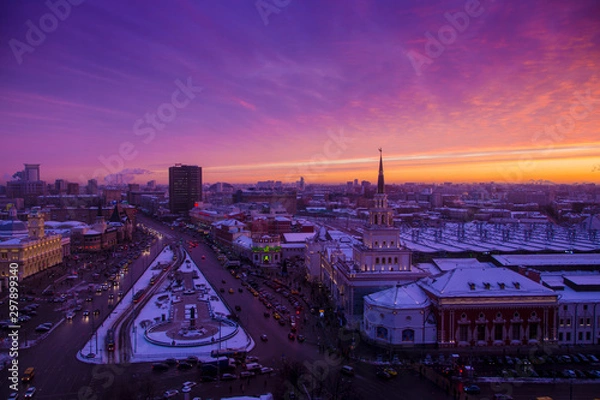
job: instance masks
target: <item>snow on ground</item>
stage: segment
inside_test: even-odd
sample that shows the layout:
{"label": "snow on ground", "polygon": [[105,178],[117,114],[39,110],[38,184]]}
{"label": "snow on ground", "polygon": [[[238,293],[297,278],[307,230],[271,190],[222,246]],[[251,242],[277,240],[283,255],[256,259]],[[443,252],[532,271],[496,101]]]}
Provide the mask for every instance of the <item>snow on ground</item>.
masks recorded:
{"label": "snow on ground", "polygon": [[[135,311],[137,313],[131,334],[133,354],[129,362],[142,362],[161,361],[167,358],[184,358],[191,355],[195,355],[204,361],[211,361],[215,360],[210,356],[211,351],[226,348],[251,350],[255,344],[251,337],[240,326],[234,336],[219,342],[219,337],[225,338],[229,335],[234,333],[235,328],[222,323],[222,331],[214,334],[215,342],[201,346],[184,347],[162,346],[150,343],[144,336],[144,331],[140,324],[144,321],[159,321],[164,313],[168,318],[169,308],[167,301],[158,301],[159,297],[167,295],[172,296],[179,295],[165,291],[170,281],[166,280],[143,308]],[[173,252],[166,248],[153,262],[134,285],[137,289],[133,288],[123,296],[123,301],[120,301],[111,314],[96,331],[97,337],[91,339],[92,353],[96,353],[97,357],[89,359],[85,357],[90,351],[90,340],[77,355],[81,361],[95,363],[108,363],[106,351],[104,349],[104,340],[107,331],[130,305],[136,291],[148,286],[153,275],[157,274],[157,271],[152,269],[158,263],[164,264],[172,262]],[[192,259],[186,251],[184,262],[180,268],[182,272],[198,271],[198,278],[193,280],[194,286],[206,288],[207,292],[203,299],[214,299],[209,301],[213,314],[224,316],[230,314],[230,311],[222,301],[217,290],[211,286]],[[160,333],[153,332],[153,338],[160,337]],[[169,341],[164,333],[164,341]],[[96,352],[96,341],[98,350]]]}
{"label": "snow on ground", "polygon": [[[82,361],[90,363],[107,363],[107,353],[104,348],[104,342],[108,329],[113,328],[118,328],[113,326],[121,314],[131,305],[135,291],[144,287],[148,286],[153,275],[157,273],[153,268],[159,263],[164,264],[168,264],[172,262],[173,256],[173,252],[169,247],[165,247],[161,253],[154,259],[150,266],[135,283],[129,291],[123,295],[119,302],[115,306],[110,314],[97,329],[94,336],[85,345],[78,354],[77,357]],[[84,357],[90,353],[94,353],[97,357],[91,358]],[[90,310],[89,324],[93,319],[92,310]],[[131,279],[126,274],[121,280]]]}

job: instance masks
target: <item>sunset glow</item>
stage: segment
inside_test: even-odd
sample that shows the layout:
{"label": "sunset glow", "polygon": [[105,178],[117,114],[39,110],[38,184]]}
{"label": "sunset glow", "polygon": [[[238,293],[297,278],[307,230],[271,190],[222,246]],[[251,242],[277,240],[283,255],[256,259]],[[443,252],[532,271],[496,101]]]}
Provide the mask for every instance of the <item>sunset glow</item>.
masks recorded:
{"label": "sunset glow", "polygon": [[469,181],[525,182],[541,180],[556,182],[600,182],[600,8],[596,1],[544,1],[510,2],[361,0],[316,2],[293,1],[267,16],[253,2],[202,2],[183,0],[149,5],[145,2],[86,1],[71,6],[68,14],[36,44],[30,26],[39,27],[44,15],[52,12],[44,2],[11,2],[3,7],[5,16],[0,32],[4,42],[0,56],[0,105],[2,149],[0,185],[27,163],[41,163],[41,178],[49,182],[61,178],[80,183],[120,172],[133,182],[167,182],[167,168],[178,162],[203,166],[205,182],[249,183],[269,179],[293,182],[303,176],[308,183],[343,182],[354,179],[375,181],[379,147],[383,148],[387,183]]}

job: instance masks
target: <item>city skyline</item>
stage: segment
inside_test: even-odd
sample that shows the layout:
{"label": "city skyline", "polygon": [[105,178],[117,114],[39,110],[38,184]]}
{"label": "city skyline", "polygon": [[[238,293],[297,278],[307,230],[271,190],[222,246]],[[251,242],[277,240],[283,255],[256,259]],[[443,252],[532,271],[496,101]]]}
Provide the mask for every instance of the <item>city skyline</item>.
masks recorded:
{"label": "city skyline", "polygon": [[0,161],[0,185],[27,163],[41,164],[41,178],[49,183],[59,178],[82,184],[94,178],[103,185],[105,175],[124,174],[134,183],[168,182],[168,168],[178,163],[202,166],[206,182],[250,183],[262,180],[298,181],[302,175],[308,183],[339,183],[354,179],[376,182],[372,167],[378,163],[377,147],[383,147],[387,182],[486,182],[527,183],[531,180],[546,180],[558,183],[597,182],[600,174],[598,127],[600,120],[600,82],[598,78],[600,8],[591,0],[568,5],[557,1],[511,4],[495,1],[453,1],[424,5],[420,2],[358,1],[309,4],[293,1],[251,1],[232,9],[227,2],[205,5],[186,1],[149,8],[139,4],[126,4],[60,0],[36,4],[11,3],[5,6],[6,23],[0,28],[5,43],[0,54],[1,107],[3,148],[8,149]]}

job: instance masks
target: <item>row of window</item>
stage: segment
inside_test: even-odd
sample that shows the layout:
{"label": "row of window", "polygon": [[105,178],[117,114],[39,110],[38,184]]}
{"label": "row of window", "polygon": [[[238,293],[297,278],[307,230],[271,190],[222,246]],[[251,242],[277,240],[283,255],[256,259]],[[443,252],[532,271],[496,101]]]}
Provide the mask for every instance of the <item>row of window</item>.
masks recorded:
{"label": "row of window", "polygon": [[[378,241],[375,241],[374,243],[374,247],[380,247]],[[383,241],[382,247],[387,247],[387,242],[385,241]],[[392,241],[391,240],[389,248],[390,247],[394,247],[394,241]]]}
{"label": "row of window", "polygon": [[[586,326],[590,327],[591,325],[591,318],[587,317],[588,318],[579,318],[579,326],[584,327],[582,326]],[[571,326],[571,318],[560,318],[559,321],[559,326],[564,327],[564,326],[569,327]],[[598,324],[600,327],[600,316],[598,319]]]}
{"label": "row of window", "polygon": [[[510,340],[522,340],[524,335],[521,323],[513,323],[511,326],[511,333]],[[491,332],[493,340],[500,341],[506,339],[504,335],[504,324],[494,324],[493,331]],[[486,324],[477,324],[475,330],[475,340],[479,341],[483,341],[487,340],[486,333]],[[459,325],[459,341],[465,342],[469,341],[469,325]],[[529,328],[528,337],[530,339],[537,339],[539,327],[537,323],[529,323],[528,328]]]}
{"label": "row of window", "polygon": [[[563,332],[559,332],[558,335],[558,340],[562,342],[564,337],[567,342],[571,342],[571,332],[566,332],[566,334],[563,334]],[[591,340],[591,332],[585,332],[585,340],[587,341]],[[578,332],[578,340],[580,341],[584,340],[583,337],[584,332]]]}
{"label": "row of window", "polygon": [[[386,264],[386,258],[384,257],[376,257],[375,259],[375,263],[378,264]],[[387,263],[390,264],[392,264],[392,257],[388,257],[387,259]],[[393,260],[393,264],[397,264],[398,262],[398,257],[394,257]]]}
{"label": "row of window", "polygon": [[[584,304],[583,306],[583,310],[585,311],[588,310],[588,305]],[[566,311],[568,310],[568,305],[563,305],[563,310]]]}

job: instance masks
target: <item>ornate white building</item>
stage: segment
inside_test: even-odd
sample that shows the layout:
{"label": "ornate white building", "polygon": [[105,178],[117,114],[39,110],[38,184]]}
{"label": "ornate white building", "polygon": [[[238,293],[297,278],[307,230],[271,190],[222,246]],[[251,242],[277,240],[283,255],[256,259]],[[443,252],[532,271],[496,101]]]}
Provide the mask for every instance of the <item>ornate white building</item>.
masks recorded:
{"label": "ornate white building", "polygon": [[430,299],[416,283],[401,285],[365,296],[364,307],[364,320],[363,333],[367,339],[381,345],[394,345],[435,344],[437,340],[437,330],[435,317]]}
{"label": "ornate white building", "polygon": [[19,280],[61,263],[63,259],[63,240],[61,235],[45,234],[43,217],[35,209],[30,213],[27,224],[17,219],[16,208],[9,209],[10,220],[6,221],[0,221],[0,272],[2,289],[7,287],[10,264],[18,264]]}
{"label": "ornate white building", "polygon": [[[420,278],[427,276],[426,272],[414,267],[412,263],[412,252],[402,246],[399,236],[399,229],[393,226],[393,210],[389,208],[385,191],[382,155],[380,150],[380,156],[377,191],[374,197],[374,205],[369,211],[369,220],[361,241],[357,241],[346,235],[336,240],[325,240],[325,235],[320,231],[313,241],[307,241],[306,257],[308,273],[313,274],[310,278],[320,281],[329,289],[340,311],[348,324],[357,327],[361,324],[364,306],[363,296],[403,283],[413,282]],[[318,259],[318,269],[314,264]]]}

